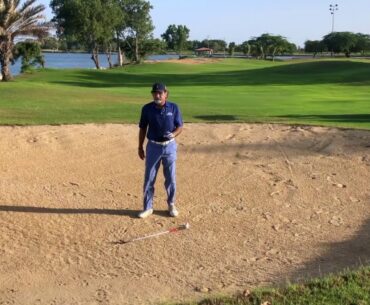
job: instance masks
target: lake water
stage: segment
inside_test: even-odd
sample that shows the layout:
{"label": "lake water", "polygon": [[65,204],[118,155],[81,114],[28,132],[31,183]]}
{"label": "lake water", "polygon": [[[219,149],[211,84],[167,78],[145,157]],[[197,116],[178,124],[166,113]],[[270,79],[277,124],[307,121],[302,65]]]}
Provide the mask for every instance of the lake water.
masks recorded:
{"label": "lake water", "polygon": [[[68,68],[95,68],[95,64],[91,59],[91,54],[85,53],[44,53],[45,65],[46,68],[61,68],[59,69]],[[176,58],[175,59],[180,57],[177,55],[151,55],[153,56],[148,56],[147,60],[159,60],[157,61]],[[11,72],[13,76],[20,74],[21,61],[17,60],[15,64],[10,67]],[[103,54],[99,56],[101,67],[105,68],[109,66],[108,61],[106,55]],[[117,55],[113,53],[112,58],[112,62],[115,63],[117,62]]]}

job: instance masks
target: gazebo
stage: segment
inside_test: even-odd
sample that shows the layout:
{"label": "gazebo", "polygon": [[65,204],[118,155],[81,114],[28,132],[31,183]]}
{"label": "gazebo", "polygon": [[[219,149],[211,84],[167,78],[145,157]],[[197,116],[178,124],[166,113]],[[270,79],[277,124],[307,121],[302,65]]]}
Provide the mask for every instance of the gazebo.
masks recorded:
{"label": "gazebo", "polygon": [[199,56],[203,56],[207,55],[209,56],[213,54],[213,49],[204,47],[202,47],[194,50],[196,55]]}

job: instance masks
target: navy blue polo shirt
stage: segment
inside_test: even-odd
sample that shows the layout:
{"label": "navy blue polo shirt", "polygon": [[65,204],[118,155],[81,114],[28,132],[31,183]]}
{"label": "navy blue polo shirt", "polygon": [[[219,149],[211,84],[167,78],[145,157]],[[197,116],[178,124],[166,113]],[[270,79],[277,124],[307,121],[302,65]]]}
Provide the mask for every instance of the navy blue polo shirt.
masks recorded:
{"label": "navy blue polo shirt", "polygon": [[174,130],[178,127],[182,126],[183,124],[181,113],[179,108],[176,104],[169,101],[166,101],[165,105],[161,108],[157,108],[154,101],[143,106],[139,126],[140,128],[144,128],[148,127],[147,138],[150,140],[161,142],[169,140],[165,137],[166,133],[174,132]]}

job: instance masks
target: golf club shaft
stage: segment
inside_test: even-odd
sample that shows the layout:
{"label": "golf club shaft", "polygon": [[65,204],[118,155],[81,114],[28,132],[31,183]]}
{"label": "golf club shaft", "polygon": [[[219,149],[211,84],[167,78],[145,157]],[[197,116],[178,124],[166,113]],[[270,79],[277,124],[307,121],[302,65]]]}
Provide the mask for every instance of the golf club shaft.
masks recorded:
{"label": "golf club shaft", "polygon": [[173,228],[170,229],[165,231],[152,234],[141,237],[139,237],[132,239],[126,242],[132,242],[146,239],[157,236],[163,235],[165,234],[177,232],[177,231],[182,230],[189,228],[189,224],[187,223],[188,224],[181,225],[177,227]]}
{"label": "golf club shaft", "polygon": [[168,230],[166,231],[157,233],[149,235],[147,235],[145,236],[132,239],[131,241],[136,241],[145,239],[157,236],[163,235],[171,232]]}

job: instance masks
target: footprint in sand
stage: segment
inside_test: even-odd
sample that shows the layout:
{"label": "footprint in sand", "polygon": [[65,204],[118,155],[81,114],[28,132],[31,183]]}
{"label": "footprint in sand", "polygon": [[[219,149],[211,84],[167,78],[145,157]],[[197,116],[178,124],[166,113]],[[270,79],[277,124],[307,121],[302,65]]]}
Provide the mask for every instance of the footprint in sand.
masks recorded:
{"label": "footprint in sand", "polygon": [[235,154],[235,158],[240,159],[251,159],[255,158],[255,155],[253,153],[249,152],[238,152]]}
{"label": "footprint in sand", "polygon": [[228,135],[226,138],[226,140],[230,140],[234,138],[235,138],[236,135],[234,134],[230,134],[232,135]]}
{"label": "footprint in sand", "polygon": [[360,160],[366,164],[368,167],[370,164],[370,158],[367,156],[362,156]]}
{"label": "footprint in sand", "polygon": [[27,141],[29,143],[34,143],[38,142],[38,138],[36,137],[30,137],[32,138],[28,138]]}
{"label": "footprint in sand", "polygon": [[96,301],[100,304],[109,304],[108,294],[106,290],[102,288],[101,288],[96,291]]}
{"label": "footprint in sand", "polygon": [[127,198],[128,197],[131,197],[138,198],[138,196],[130,193],[126,193]]}

